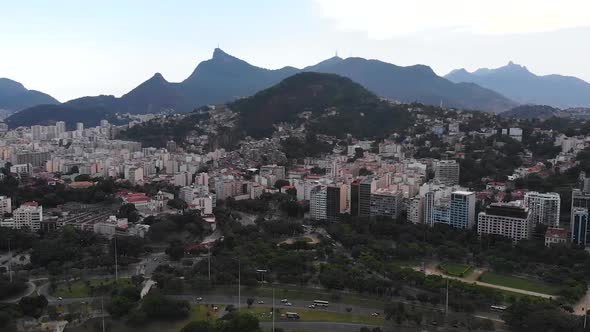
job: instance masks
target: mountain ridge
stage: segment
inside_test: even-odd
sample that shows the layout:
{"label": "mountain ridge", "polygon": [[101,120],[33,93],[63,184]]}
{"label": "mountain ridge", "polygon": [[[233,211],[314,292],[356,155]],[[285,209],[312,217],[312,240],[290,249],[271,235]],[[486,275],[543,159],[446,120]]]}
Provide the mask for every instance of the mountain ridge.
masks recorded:
{"label": "mountain ridge", "polygon": [[[200,62],[186,79],[178,83],[169,82],[158,72],[119,98],[109,99],[94,97],[83,97],[63,103],[70,107],[106,110],[112,113],[142,113],[172,110],[179,112],[188,112],[202,105],[221,104],[253,95],[257,92],[272,86],[286,78],[302,72],[313,71],[335,74],[350,78],[381,97],[408,103],[417,102],[433,105],[443,104],[448,107],[499,112],[510,109],[517,104],[497,93],[473,84],[453,83],[435,74],[431,68],[425,65],[416,65],[404,67],[377,60],[369,60],[361,58],[341,58],[336,56],[304,68],[285,67],[277,69],[267,69],[256,66],[216,48],[210,59]],[[51,112],[45,112],[45,118],[36,117],[31,110],[23,110],[20,119],[30,117],[30,125],[51,120]],[[82,102],[83,108],[76,105]]]}
{"label": "mountain ridge", "polygon": [[576,77],[555,74],[547,75],[536,75],[526,67],[510,61],[507,65],[493,69],[487,68],[481,68],[471,72],[464,69],[455,69],[444,77],[454,82],[470,82],[498,92],[521,104],[531,104],[548,105],[559,108],[582,107],[590,107],[590,83]]}
{"label": "mountain ridge", "polygon": [[47,94],[36,90],[27,89],[22,83],[6,78],[0,78],[0,109],[16,112],[30,107],[42,104],[59,104],[58,100]]}

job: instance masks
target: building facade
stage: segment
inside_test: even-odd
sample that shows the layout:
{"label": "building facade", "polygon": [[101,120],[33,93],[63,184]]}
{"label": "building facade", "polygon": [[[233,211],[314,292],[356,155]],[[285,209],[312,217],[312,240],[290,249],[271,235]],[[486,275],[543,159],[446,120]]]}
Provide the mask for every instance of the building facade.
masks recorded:
{"label": "building facade", "polygon": [[460,191],[456,191],[451,194],[450,205],[450,214],[449,223],[451,227],[462,229],[471,229],[475,223],[475,204],[476,198],[474,192]]}
{"label": "building facade", "polygon": [[41,230],[41,223],[43,219],[43,211],[42,206],[39,206],[37,202],[26,202],[17,209],[13,210],[13,216],[14,224],[13,228],[18,229],[28,229],[35,232]]}
{"label": "building facade", "polygon": [[381,216],[390,218],[394,219],[398,218],[401,211],[401,205],[403,197],[402,193],[398,191],[377,190],[377,191],[371,194],[370,203],[370,212],[371,216]]}
{"label": "building facade", "polygon": [[480,212],[478,216],[478,221],[477,230],[479,235],[486,234],[503,236],[511,238],[515,243],[523,239],[527,239],[531,236],[534,223],[527,208],[512,201],[511,203],[493,203],[488,206],[484,212]]}
{"label": "building facade", "polygon": [[442,160],[435,162],[434,166],[435,174],[435,181],[448,185],[456,185],[459,183],[460,165],[454,160]]}
{"label": "building facade", "polygon": [[571,224],[571,239],[572,243],[577,245],[586,246],[590,243],[588,233],[589,212],[587,208],[575,208],[572,212],[573,217]]}
{"label": "building facade", "polygon": [[313,220],[327,220],[327,187],[319,185],[311,189],[310,210],[310,218]]}
{"label": "building facade", "polygon": [[535,223],[539,223],[547,225],[551,227],[559,227],[560,211],[560,196],[556,193],[549,193],[527,192],[524,198],[524,204],[529,210]]}

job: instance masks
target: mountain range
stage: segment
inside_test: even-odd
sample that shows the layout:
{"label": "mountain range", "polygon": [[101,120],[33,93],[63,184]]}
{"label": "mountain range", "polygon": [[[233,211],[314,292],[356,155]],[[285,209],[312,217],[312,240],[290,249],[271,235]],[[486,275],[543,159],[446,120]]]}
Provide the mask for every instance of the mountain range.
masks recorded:
{"label": "mountain range", "polygon": [[[507,98],[493,91],[468,83],[454,83],[436,75],[429,67],[422,65],[402,67],[376,60],[368,60],[360,58],[330,58],[315,65],[300,69],[289,67],[273,70],[256,67],[217,48],[211,59],[201,62],[187,79],[179,83],[168,82],[161,74],[157,73],[149,79],[119,98],[111,96],[83,97],[61,104],[69,110],[67,117],[54,107],[48,109],[54,111],[38,112],[46,106],[26,109],[8,118],[7,123],[12,127],[20,125],[43,124],[59,120],[82,122],[88,125],[92,125],[85,116],[86,111],[118,113],[145,113],[172,110],[179,112],[188,112],[202,105],[224,103],[250,96],[261,90],[271,86],[294,74],[311,71],[336,74],[350,78],[379,96],[404,102],[418,102],[437,105],[442,102],[445,106],[498,112],[510,109],[517,105]],[[71,109],[81,110],[76,115]]]}
{"label": "mountain range", "polygon": [[[406,104],[396,104],[383,100],[376,95],[350,79],[334,74],[311,72],[302,72],[288,77],[279,83],[246,98],[242,98],[223,106],[228,110],[235,112],[237,121],[231,128],[223,125],[209,132],[210,140],[222,145],[233,142],[247,136],[257,138],[270,137],[278,125],[289,124],[295,127],[305,127],[308,133],[324,134],[345,139],[349,133],[355,137],[382,137],[396,130],[402,130],[411,126],[413,117]],[[169,118],[165,126],[158,120],[144,122],[120,133],[119,138],[135,140],[154,146],[164,146],[168,140],[173,139],[178,142],[184,141],[186,135],[194,132],[201,122],[209,118],[208,113],[193,112],[186,116]],[[307,149],[317,143],[306,139]]]}
{"label": "mountain range", "polygon": [[521,104],[532,104],[547,105],[560,108],[579,107],[590,107],[590,84],[576,77],[557,75],[548,75],[542,76],[536,75],[523,66],[510,62],[508,65],[494,69],[483,68],[472,72],[462,69],[454,70],[444,77],[453,82],[466,82],[473,83],[498,92],[507,97]]}
{"label": "mountain range", "polygon": [[27,90],[21,83],[5,78],[0,78],[0,110],[5,110],[11,112],[16,112],[36,105],[45,104],[59,104],[59,101],[47,94],[34,90]]}

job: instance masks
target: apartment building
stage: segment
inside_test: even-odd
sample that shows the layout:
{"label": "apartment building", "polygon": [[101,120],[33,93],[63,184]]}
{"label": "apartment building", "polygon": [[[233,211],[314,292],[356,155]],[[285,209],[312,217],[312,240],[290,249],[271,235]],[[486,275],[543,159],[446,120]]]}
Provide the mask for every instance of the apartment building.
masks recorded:
{"label": "apartment building", "polygon": [[560,195],[555,193],[526,192],[524,199],[524,206],[528,208],[531,214],[531,218],[535,223],[539,223],[547,225],[551,227],[559,227],[560,211]]}
{"label": "apartment building", "polygon": [[534,223],[527,208],[516,202],[508,203],[493,203],[488,206],[484,212],[480,212],[478,216],[478,223],[477,228],[478,234],[489,234],[498,235],[510,238],[515,242],[530,238],[533,228]]}

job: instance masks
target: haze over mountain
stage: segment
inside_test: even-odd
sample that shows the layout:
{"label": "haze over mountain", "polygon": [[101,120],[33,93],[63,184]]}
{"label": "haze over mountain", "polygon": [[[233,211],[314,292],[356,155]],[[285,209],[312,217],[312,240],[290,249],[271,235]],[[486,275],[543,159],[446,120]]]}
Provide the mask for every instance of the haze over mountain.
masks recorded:
{"label": "haze over mountain", "polygon": [[0,110],[7,110],[12,112],[21,110],[30,107],[42,104],[59,104],[59,101],[47,94],[34,90],[28,90],[20,83],[7,78],[0,78]]}
{"label": "haze over mountain", "polygon": [[519,103],[549,105],[555,107],[565,108],[570,107],[583,107],[590,106],[590,84],[578,78],[569,76],[555,75],[538,76],[528,70],[526,67],[511,62],[507,65],[499,68],[493,69],[482,68],[471,73],[463,69],[458,69],[451,72],[444,77],[454,82],[470,82],[498,92]]}
{"label": "haze over mountain", "polygon": [[[252,95],[261,90],[269,87],[292,75],[304,71],[313,71],[336,74],[347,77],[357,82],[378,96],[405,102],[417,102],[434,105],[438,105],[442,102],[445,106],[466,109],[500,112],[511,109],[517,104],[495,92],[471,83],[454,83],[436,75],[431,68],[423,65],[402,67],[376,60],[368,60],[360,58],[344,58],[334,57],[303,69],[289,67],[273,70],[257,67],[228,54],[216,48],[211,59],[201,62],[187,79],[178,83],[168,82],[159,72],[119,99],[111,96],[85,97],[66,102],[64,106],[82,110],[106,111],[112,113],[149,113],[170,110],[178,112],[188,112],[199,106],[210,104],[221,104]],[[34,113],[41,108],[25,109],[7,120],[9,125],[22,124],[41,124],[55,120],[60,116],[49,111],[43,112],[41,117]],[[80,113],[77,117],[77,121],[84,122],[84,114]],[[59,112],[58,108],[49,108],[55,112]],[[68,115],[71,121],[76,120]]]}
{"label": "haze over mountain", "polygon": [[350,78],[380,96],[405,102],[418,102],[431,105],[438,105],[442,102],[446,107],[497,112],[505,111],[517,105],[514,102],[496,92],[482,88],[476,84],[462,83],[454,83],[444,78],[437,76],[430,67],[423,65],[417,65],[405,67],[398,66],[377,60],[369,60],[361,58],[350,58],[342,59],[338,57],[334,57],[304,69],[306,71],[315,71],[336,74]]}

